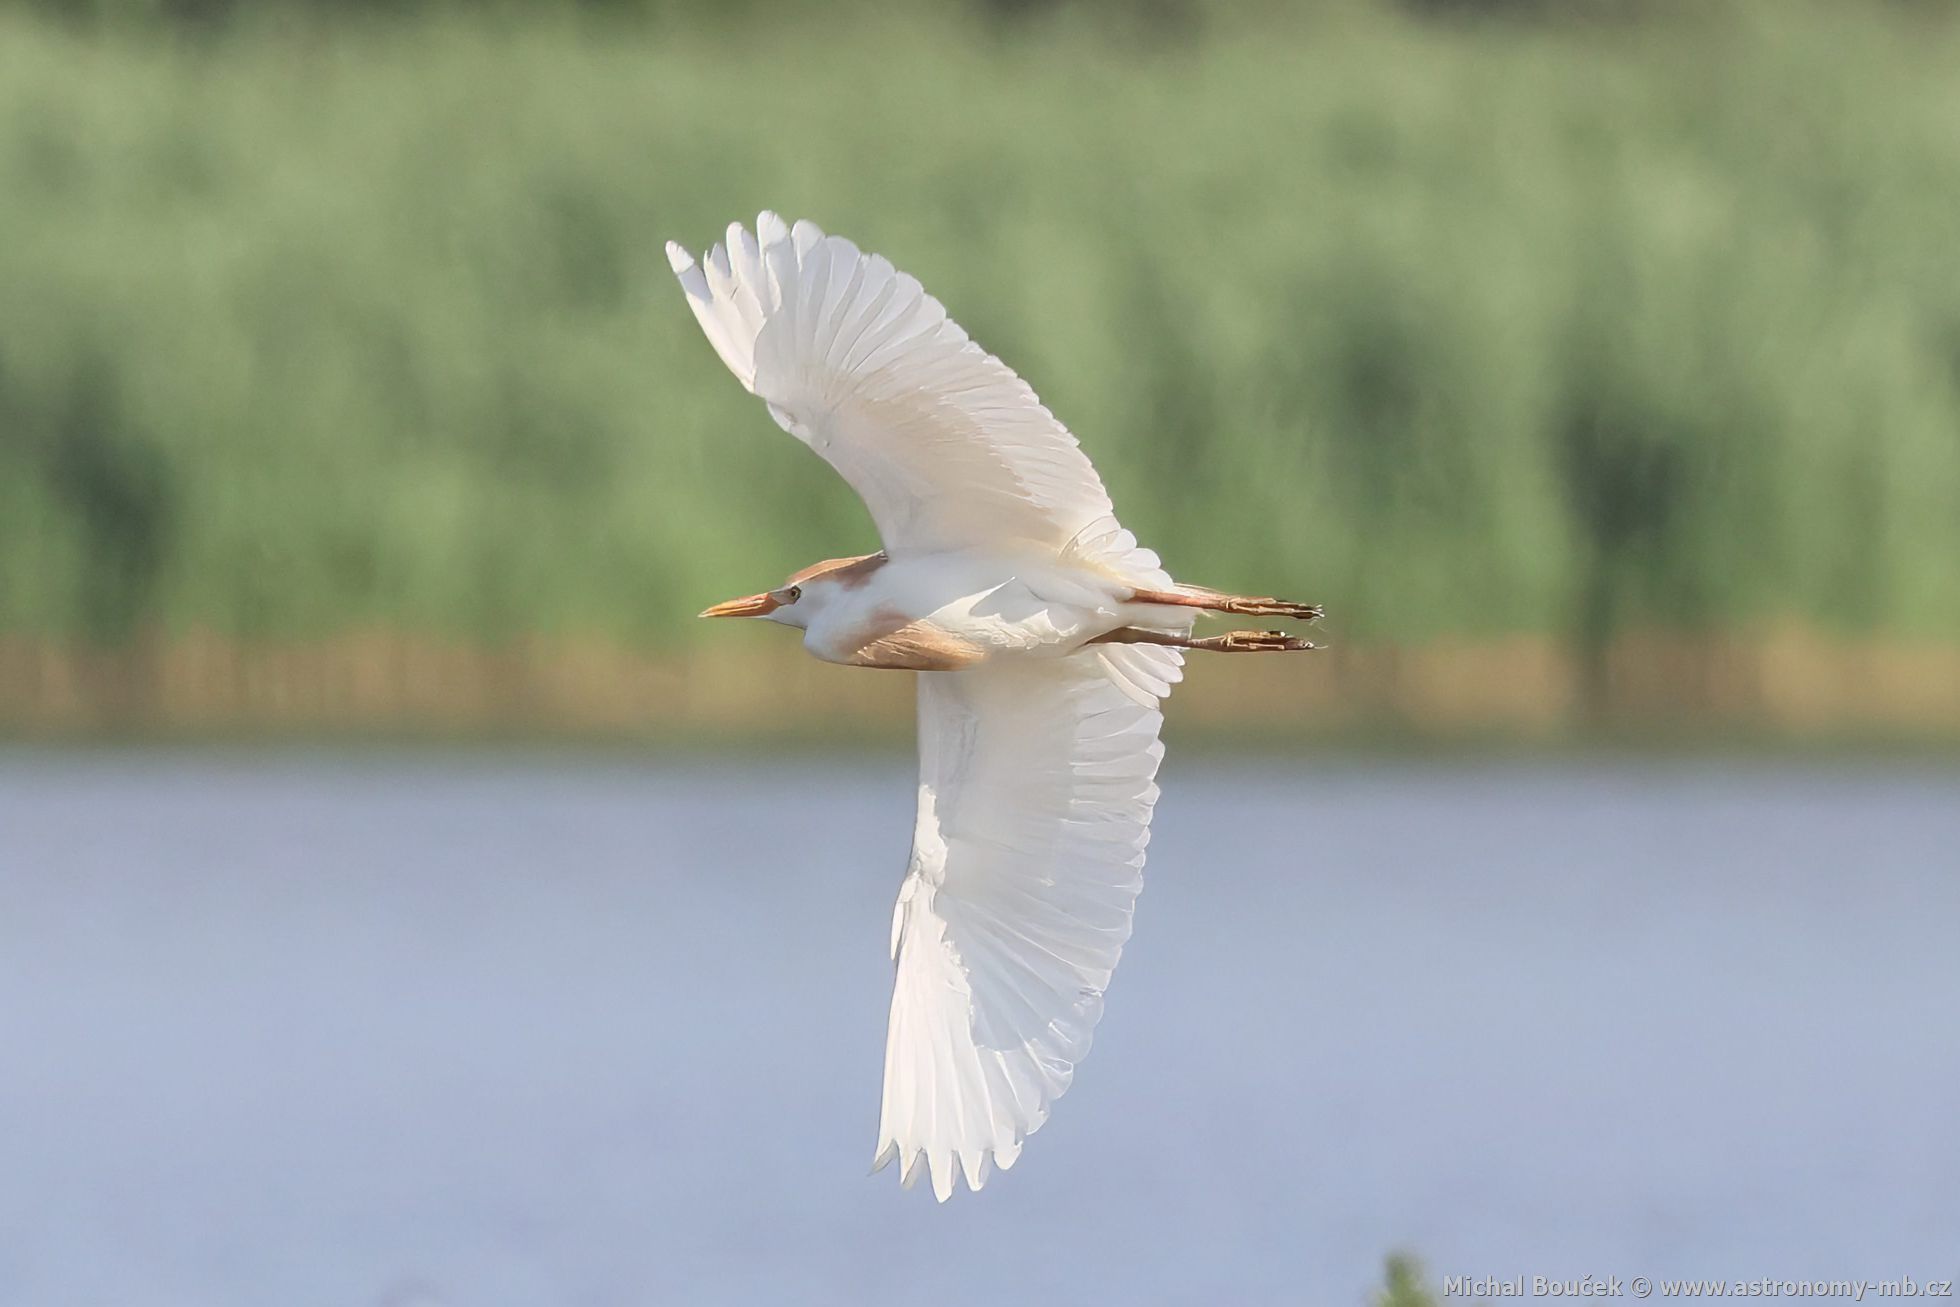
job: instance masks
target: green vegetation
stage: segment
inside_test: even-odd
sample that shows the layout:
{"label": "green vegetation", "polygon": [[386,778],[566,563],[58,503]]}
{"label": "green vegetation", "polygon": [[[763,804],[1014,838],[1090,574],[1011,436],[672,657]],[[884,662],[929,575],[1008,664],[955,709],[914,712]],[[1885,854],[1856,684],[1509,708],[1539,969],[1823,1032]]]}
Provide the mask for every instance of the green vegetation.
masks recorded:
{"label": "green vegetation", "polygon": [[1180,36],[1061,14],[999,28],[939,9],[896,25],[856,10],[824,24],[770,15],[703,28],[432,8],[405,19],[192,30],[71,28],[34,9],[0,9],[0,632],[114,643],[149,629],[288,639],[383,627],[494,642],[519,632],[615,638],[658,649],[697,638],[696,608],[873,539],[851,494],[780,432],[714,361],[664,268],[663,238],[703,246],[727,220],[767,207],[813,218],[913,270],[978,338],[1024,372],[1100,463],[1125,519],[1189,579],[1325,600],[1346,641],[1532,632],[1597,649],[1626,629],[1746,629],[1789,622],[1910,641],[1960,638],[1960,24],[1926,6],[1783,5],[1593,26],[1440,22],[1351,10],[1299,20],[1236,15]]}
{"label": "green vegetation", "polygon": [[1371,1295],[1370,1307],[1436,1307],[1437,1299],[1428,1286],[1420,1263],[1411,1255],[1404,1253],[1391,1253],[1386,1260],[1383,1287]]}

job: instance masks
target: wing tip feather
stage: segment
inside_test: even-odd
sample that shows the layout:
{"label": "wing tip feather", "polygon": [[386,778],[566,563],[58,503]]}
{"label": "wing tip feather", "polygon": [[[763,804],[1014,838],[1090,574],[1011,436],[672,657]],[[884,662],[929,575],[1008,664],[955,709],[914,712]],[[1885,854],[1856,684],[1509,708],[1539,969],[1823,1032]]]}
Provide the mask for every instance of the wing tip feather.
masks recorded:
{"label": "wing tip feather", "polygon": [[873,1176],[897,1160],[900,1165],[900,1186],[903,1191],[913,1190],[922,1178],[927,1179],[937,1202],[945,1203],[957,1192],[962,1179],[970,1193],[980,1193],[995,1173],[1009,1171],[1019,1159],[1026,1134],[1033,1130],[1016,1130],[1007,1143],[939,1151],[918,1145],[902,1153],[897,1139],[887,1139],[868,1173]]}

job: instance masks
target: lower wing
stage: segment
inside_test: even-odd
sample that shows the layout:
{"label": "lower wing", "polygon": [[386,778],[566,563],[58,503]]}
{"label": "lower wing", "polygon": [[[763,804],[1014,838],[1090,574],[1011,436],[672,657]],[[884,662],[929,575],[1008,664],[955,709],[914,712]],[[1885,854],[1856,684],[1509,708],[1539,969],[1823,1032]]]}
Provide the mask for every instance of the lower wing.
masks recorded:
{"label": "lower wing", "polygon": [[1143,667],[1113,667],[1098,650],[971,671],[919,674],[920,788],[914,851],[893,917],[895,984],[889,1023],[877,1169],[897,1159],[907,1188],[928,1171],[938,1199],[949,1198],[959,1173],[978,1191],[994,1165],[1011,1167],[1026,1136],[1041,1126],[1088,1049],[1111,975],[1130,932],[1155,800],[1162,714],[1135,682],[1167,688],[1179,673],[1175,651],[1150,649]]}

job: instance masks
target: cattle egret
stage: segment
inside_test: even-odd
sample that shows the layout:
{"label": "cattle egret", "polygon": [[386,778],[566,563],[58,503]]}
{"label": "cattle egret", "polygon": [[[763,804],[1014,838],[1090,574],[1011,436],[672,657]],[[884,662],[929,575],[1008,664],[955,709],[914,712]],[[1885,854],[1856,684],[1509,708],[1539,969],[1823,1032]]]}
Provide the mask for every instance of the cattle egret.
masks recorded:
{"label": "cattle egret", "polygon": [[1201,611],[1313,621],[1319,607],[1178,584],[1115,518],[1102,482],[1073,437],[1014,372],[973,342],[917,280],[843,239],[763,213],[753,234],[738,224],[698,263],[676,243],[666,249],[694,313],[718,355],[779,424],[829,462],[864,500],[884,545],[880,551],[806,566],[773,589],[711,606],[703,617],[761,617],[802,630],[805,649],[830,663],[918,672],[920,782],[913,847],[889,935],[895,971],[874,1171],[895,1160],[908,1189],[925,1173],[943,1202],[962,1174],[971,1190],[1013,1164],[1085,1057],[1138,897],[1162,750],[1160,701],[1181,677],[1182,651],[1261,652],[1311,650],[1311,642],[1267,629],[1194,637]]}

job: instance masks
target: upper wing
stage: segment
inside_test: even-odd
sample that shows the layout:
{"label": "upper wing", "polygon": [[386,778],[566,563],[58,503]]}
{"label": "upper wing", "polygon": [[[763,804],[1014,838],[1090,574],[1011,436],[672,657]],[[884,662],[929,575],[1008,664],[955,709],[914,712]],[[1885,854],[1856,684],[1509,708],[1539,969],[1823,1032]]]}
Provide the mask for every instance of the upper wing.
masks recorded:
{"label": "upper wing", "polygon": [[[1088,1049],[1110,977],[1128,935],[1141,880],[1161,754],[1161,711],[1121,690],[1094,650],[1057,660],[1029,660],[965,672],[919,674],[921,779],[914,850],[894,914],[895,984],[889,1023],[877,1169],[896,1158],[908,1188],[926,1168],[939,1199],[949,1198],[960,1170],[977,1191],[994,1164],[1011,1167],[1026,1135],[1039,1128]],[[1161,690],[1178,677],[1174,655],[1151,669]]]}
{"label": "upper wing", "polygon": [[776,215],[764,212],[753,236],[736,223],[698,266],[682,247],[669,242],[668,255],[701,325],[720,356],[746,387],[765,401],[776,420],[827,460],[864,499],[889,553],[921,552],[1024,541],[1057,549],[1112,508],[1100,479],[1075,440],[1013,371],[979,347],[909,275],[804,221],[788,229]]}

